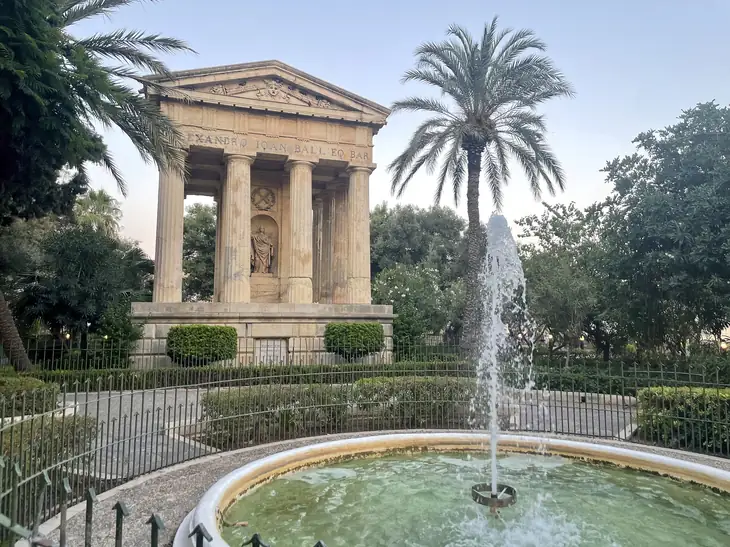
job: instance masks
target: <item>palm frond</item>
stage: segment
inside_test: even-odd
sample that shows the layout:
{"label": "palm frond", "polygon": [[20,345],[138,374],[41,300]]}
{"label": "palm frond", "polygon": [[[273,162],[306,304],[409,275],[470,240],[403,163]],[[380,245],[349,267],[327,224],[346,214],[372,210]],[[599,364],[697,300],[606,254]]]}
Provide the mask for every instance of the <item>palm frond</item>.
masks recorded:
{"label": "palm frond", "polygon": [[144,1],[156,2],[158,0],[59,0],[60,8],[60,18],[61,26],[67,27],[86,19],[100,15],[108,16],[119,8],[139,2]]}
{"label": "palm frond", "polygon": [[400,111],[423,112],[427,112],[436,113],[446,117],[452,118],[453,115],[447,105],[440,101],[428,98],[410,97],[392,104],[391,109],[394,112]]}

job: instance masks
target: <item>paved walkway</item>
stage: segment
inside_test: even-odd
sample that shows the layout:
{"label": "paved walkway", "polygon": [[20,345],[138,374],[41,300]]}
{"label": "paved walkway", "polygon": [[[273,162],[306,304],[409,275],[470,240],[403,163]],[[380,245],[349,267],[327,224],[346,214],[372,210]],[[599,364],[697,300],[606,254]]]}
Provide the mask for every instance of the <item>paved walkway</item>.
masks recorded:
{"label": "paved walkway", "polygon": [[[124,500],[130,512],[124,526],[124,545],[144,547],[149,543],[150,531],[146,522],[153,511],[158,513],[167,527],[162,536],[161,545],[170,546],[177,528],[189,511],[193,509],[205,492],[222,476],[247,463],[272,454],[304,445],[354,437],[385,434],[394,432],[362,433],[336,435],[276,443],[237,451],[218,454],[137,479],[115,491],[102,495],[95,509],[92,546],[97,547],[114,547],[114,504],[120,500]],[[637,450],[665,455],[680,459],[714,466],[730,471],[730,460],[654,447],[606,439],[591,439],[591,442],[631,448]],[[79,547],[83,546],[84,512],[80,507],[78,512],[69,517],[69,547]],[[58,535],[56,531],[49,535],[54,541],[58,542]],[[54,519],[46,524],[58,526],[58,520]],[[580,437],[557,435],[555,436],[585,440]]]}

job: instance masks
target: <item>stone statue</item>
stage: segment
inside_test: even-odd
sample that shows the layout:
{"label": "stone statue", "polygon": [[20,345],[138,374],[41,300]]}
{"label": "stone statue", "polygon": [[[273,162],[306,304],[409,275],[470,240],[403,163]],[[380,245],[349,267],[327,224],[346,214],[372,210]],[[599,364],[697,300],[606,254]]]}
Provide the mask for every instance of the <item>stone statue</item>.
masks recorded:
{"label": "stone statue", "polygon": [[252,250],[251,259],[252,273],[270,273],[275,250],[274,246],[269,237],[262,226],[259,226],[257,231],[251,236]]}

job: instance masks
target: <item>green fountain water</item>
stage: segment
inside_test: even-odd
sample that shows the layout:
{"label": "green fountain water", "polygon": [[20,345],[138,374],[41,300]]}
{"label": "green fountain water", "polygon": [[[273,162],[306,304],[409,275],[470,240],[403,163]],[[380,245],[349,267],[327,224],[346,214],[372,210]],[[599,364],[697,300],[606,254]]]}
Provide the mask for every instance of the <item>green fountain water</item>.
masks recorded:
{"label": "green fountain water", "polygon": [[328,547],[387,546],[428,547],[524,546],[545,547],[670,546],[727,547],[730,543],[730,497],[704,488],[640,472],[546,456],[509,455],[498,457],[500,478],[517,487],[521,500],[495,518],[485,507],[469,502],[471,485],[482,479],[488,460],[463,454],[428,454],[390,455],[378,458],[359,459],[288,474],[251,491],[226,512],[226,522],[248,521],[249,527],[226,527],[223,536],[229,544],[237,546],[253,531],[263,532],[272,547],[301,547],[322,539]]}

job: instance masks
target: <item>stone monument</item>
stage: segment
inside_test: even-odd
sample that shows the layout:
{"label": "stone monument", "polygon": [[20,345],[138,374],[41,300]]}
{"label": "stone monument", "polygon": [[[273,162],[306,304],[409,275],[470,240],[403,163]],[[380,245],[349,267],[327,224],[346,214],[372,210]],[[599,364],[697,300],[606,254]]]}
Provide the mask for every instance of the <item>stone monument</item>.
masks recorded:
{"label": "stone monument", "polygon": [[[242,345],[239,351],[253,362],[289,359],[304,346],[321,353],[325,324],[336,321],[377,321],[383,323],[388,343],[392,332],[392,307],[371,305],[370,280],[369,174],[373,171],[373,137],[385,123],[390,110],[275,60],[177,72],[168,77],[151,76],[156,86],[143,89],[179,127],[186,139],[188,175],[171,171],[160,173],[159,184],[153,303],[133,303],[133,316],[145,322],[144,346],[163,357],[164,340],[171,325],[198,323],[232,325],[237,329]],[[182,302],[182,248],[184,200],[187,195],[212,196],[218,205],[213,302]]]}

